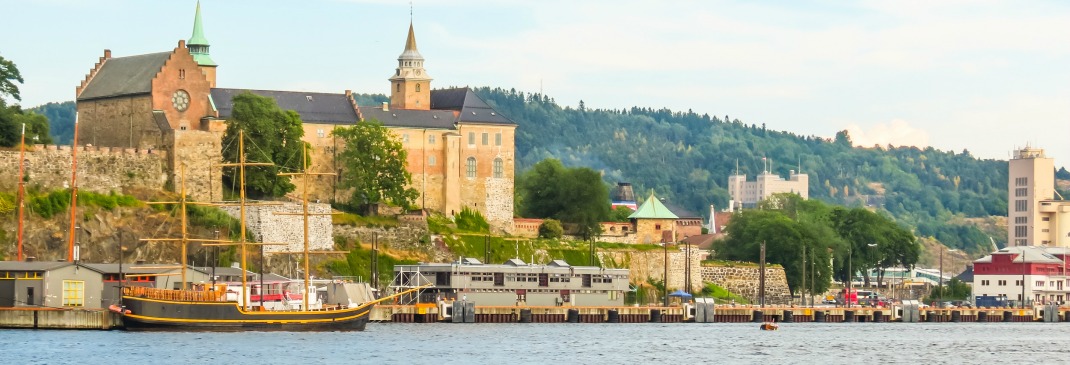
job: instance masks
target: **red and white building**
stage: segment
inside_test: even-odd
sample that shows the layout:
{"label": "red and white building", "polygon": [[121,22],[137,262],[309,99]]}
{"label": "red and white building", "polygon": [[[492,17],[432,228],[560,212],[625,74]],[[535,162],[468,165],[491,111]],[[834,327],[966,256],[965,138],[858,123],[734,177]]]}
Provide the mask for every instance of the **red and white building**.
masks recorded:
{"label": "red and white building", "polygon": [[1064,303],[1070,300],[1070,280],[1066,275],[1070,250],[1063,247],[1025,246],[1013,246],[1002,249],[973,262],[974,266],[973,292],[975,296],[1004,297],[1011,300],[1022,300],[1023,294],[1028,303]]}

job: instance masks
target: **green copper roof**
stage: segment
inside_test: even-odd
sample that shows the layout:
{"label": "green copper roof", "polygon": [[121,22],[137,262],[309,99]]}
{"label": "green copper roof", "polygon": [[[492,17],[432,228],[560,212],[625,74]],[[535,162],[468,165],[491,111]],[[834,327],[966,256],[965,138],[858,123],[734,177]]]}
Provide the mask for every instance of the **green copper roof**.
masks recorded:
{"label": "green copper roof", "polygon": [[651,192],[650,196],[634,213],[629,216],[629,218],[646,219],[678,219],[678,217],[672,212],[654,196],[653,192]]}
{"label": "green copper roof", "polygon": [[195,19],[193,29],[193,33],[191,37],[187,42],[187,46],[190,50],[191,54],[199,65],[206,66],[216,66],[217,64],[210,58],[208,50],[209,49],[209,45],[208,41],[204,35],[199,0],[196,8]]}
{"label": "green copper roof", "polygon": [[203,30],[201,13],[199,0],[196,7],[195,19],[193,27],[193,33],[191,37],[187,42],[188,45],[209,45],[208,41],[204,35]]}

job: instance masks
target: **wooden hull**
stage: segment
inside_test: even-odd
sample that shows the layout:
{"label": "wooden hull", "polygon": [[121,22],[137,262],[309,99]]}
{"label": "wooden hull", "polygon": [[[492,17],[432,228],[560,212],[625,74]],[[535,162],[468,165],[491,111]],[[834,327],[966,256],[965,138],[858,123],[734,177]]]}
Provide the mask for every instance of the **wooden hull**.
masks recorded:
{"label": "wooden hull", "polygon": [[250,330],[309,331],[363,331],[368,321],[372,303],[353,308],[316,311],[243,311],[236,302],[216,302],[176,301],[153,299],[131,296],[123,296],[123,304],[125,308],[122,314],[123,326],[129,330],[211,330],[234,331]]}

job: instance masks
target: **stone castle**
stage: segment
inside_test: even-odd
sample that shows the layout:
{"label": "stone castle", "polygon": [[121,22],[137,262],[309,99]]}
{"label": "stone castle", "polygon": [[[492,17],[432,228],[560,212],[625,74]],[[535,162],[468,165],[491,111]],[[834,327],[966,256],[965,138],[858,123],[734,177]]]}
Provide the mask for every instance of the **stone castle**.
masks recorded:
{"label": "stone castle", "polygon": [[[424,67],[424,59],[417,48],[414,29],[410,22],[404,49],[398,60],[398,65],[389,79],[390,101],[381,105],[358,106],[350,90],[339,93],[256,90],[216,87],[218,65],[211,57],[198,3],[191,38],[177,43],[171,51],[113,58],[111,50],[106,50],[76,89],[78,143],[88,149],[108,148],[151,153],[159,159],[167,185],[176,186],[184,169],[187,193],[194,199],[206,201],[222,199],[221,138],[233,108],[232,98],[246,91],[274,99],[281,108],[296,111],[304,123],[304,140],[312,146],[311,172],[346,173],[334,158],[344,143],[330,134],[332,130],[375,119],[387,126],[402,143],[408,154],[407,167],[412,176],[412,185],[420,194],[415,203],[420,209],[454,215],[466,207],[481,212],[496,229],[507,232],[512,230],[516,123],[497,112],[468,88],[431,90],[431,79]],[[310,199],[329,201],[347,199],[348,195],[337,186],[337,179],[316,179],[309,189]]]}

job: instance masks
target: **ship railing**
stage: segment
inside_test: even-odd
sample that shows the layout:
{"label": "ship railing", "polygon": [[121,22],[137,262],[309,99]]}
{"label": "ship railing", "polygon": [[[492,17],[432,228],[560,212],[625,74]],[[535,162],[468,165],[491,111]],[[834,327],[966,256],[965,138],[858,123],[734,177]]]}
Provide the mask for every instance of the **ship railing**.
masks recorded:
{"label": "ship railing", "polygon": [[225,291],[221,290],[177,290],[161,289],[145,287],[123,287],[123,295],[127,296],[159,300],[180,301],[209,302],[225,302]]}

